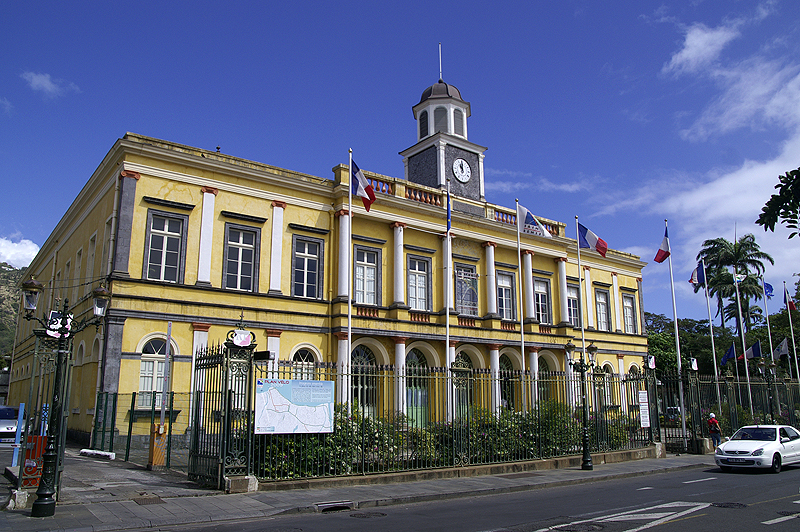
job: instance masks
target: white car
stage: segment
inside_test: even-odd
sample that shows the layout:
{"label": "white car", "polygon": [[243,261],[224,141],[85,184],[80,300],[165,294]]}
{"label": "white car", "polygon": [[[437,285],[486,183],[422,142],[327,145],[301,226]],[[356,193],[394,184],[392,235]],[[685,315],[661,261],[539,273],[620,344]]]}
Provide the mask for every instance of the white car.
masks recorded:
{"label": "white car", "polygon": [[768,468],[775,473],[779,473],[783,465],[795,463],[800,463],[800,431],[790,426],[784,425],[753,425],[740,428],[729,440],[719,446],[715,451],[715,461],[722,471],[730,471],[733,467],[754,468]]}
{"label": "white car", "polygon": [[0,444],[10,444],[14,443],[17,429],[17,408],[6,406],[0,406]]}

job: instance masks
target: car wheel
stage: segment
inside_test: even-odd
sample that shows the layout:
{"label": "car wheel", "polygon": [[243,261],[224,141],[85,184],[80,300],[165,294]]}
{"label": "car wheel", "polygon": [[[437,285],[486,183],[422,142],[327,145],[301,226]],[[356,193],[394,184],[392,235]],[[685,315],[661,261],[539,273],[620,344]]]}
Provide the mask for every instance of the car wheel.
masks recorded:
{"label": "car wheel", "polygon": [[781,458],[780,456],[777,452],[773,457],[772,464],[770,470],[773,473],[779,473],[781,470]]}
{"label": "car wheel", "polygon": [[730,473],[732,470],[733,469],[729,466],[722,466],[722,465],[718,467],[720,468],[721,472],[726,473]]}

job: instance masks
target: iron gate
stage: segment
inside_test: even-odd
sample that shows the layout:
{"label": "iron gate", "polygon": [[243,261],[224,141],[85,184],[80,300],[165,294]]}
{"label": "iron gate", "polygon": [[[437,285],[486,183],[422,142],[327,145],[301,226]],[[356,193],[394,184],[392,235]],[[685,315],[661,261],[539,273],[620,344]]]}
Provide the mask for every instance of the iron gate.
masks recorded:
{"label": "iron gate", "polygon": [[189,479],[216,489],[224,489],[225,478],[248,475],[252,471],[251,458],[251,434],[253,430],[251,377],[253,372],[254,333],[240,329],[230,331],[224,344],[204,348],[197,352],[194,380],[192,428],[188,472]]}

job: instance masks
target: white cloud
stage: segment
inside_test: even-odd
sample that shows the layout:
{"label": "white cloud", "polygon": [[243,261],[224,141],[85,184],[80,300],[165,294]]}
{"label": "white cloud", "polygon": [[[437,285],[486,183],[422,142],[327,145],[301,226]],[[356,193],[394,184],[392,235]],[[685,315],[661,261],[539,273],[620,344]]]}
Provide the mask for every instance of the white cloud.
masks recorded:
{"label": "white cloud", "polygon": [[716,28],[709,28],[700,22],[689,27],[686,31],[686,35],[682,49],[673,55],[669,63],[664,65],[662,72],[678,75],[697,71],[707,67],[716,61],[727,44],[741,35],[737,27],[742,23],[738,21]]}
{"label": "white cloud", "polygon": [[0,262],[5,262],[17,268],[27,267],[39,251],[39,246],[30,240],[24,239],[14,242],[4,237],[0,237]]}
{"label": "white cloud", "polygon": [[551,192],[555,191],[568,193],[577,192],[590,189],[592,182],[597,180],[597,177],[583,177],[577,181],[557,183],[543,177],[534,177],[532,173],[504,170],[485,169],[487,176],[498,177],[509,177],[513,179],[509,180],[492,180],[486,181],[485,186],[486,190],[491,192],[508,193],[512,193],[516,191],[531,190]]}
{"label": "white cloud", "polygon": [[80,89],[74,83],[51,78],[50,74],[44,73],[36,73],[28,71],[21,74],[20,77],[26,81],[31,89],[35,91],[40,92],[47,98],[54,98],[62,95],[68,92],[79,93]]}
{"label": "white cloud", "polygon": [[6,114],[9,114],[13,108],[13,106],[10,101],[4,98],[0,97],[0,106]]}

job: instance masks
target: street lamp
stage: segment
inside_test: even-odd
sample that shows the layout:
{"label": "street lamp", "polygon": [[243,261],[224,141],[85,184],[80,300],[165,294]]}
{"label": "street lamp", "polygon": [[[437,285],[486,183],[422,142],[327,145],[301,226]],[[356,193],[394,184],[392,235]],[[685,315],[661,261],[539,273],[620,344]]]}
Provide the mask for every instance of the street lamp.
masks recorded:
{"label": "street lamp", "polygon": [[[773,408],[773,398],[772,385],[775,380],[775,371],[776,365],[773,361],[766,365],[762,357],[757,364],[758,370],[768,386],[768,397],[771,421],[774,424],[775,420]],[[765,372],[765,368],[769,370]]]}
{"label": "street lamp", "polygon": [[92,291],[94,318],[74,322],[70,309],[68,299],[65,298],[61,312],[52,312],[46,321],[34,315],[44,285],[32,278],[22,283],[24,318],[29,321],[33,320],[44,326],[49,335],[57,338],[56,366],[53,384],[53,394],[47,427],[47,444],[42,459],[42,472],[37,492],[37,499],[32,506],[31,517],[48,517],[54,515],[56,502],[54,498],[56,473],[59,457],[63,451],[60,447],[61,422],[63,415],[62,371],[65,360],[69,353],[70,340],[79,332],[92,325],[98,329],[106,313],[111,295],[109,291],[101,286]]}
{"label": "street lamp", "polygon": [[[589,450],[589,413],[587,397],[587,391],[586,372],[593,368],[594,364],[594,355],[598,348],[592,344],[587,348],[581,350],[579,359],[573,360],[572,355],[576,346],[569,341],[564,347],[570,366],[581,374],[582,414],[582,457],[581,470],[592,470],[593,466],[592,459]],[[588,351],[590,355],[590,363],[586,363],[584,355],[585,351]]]}

